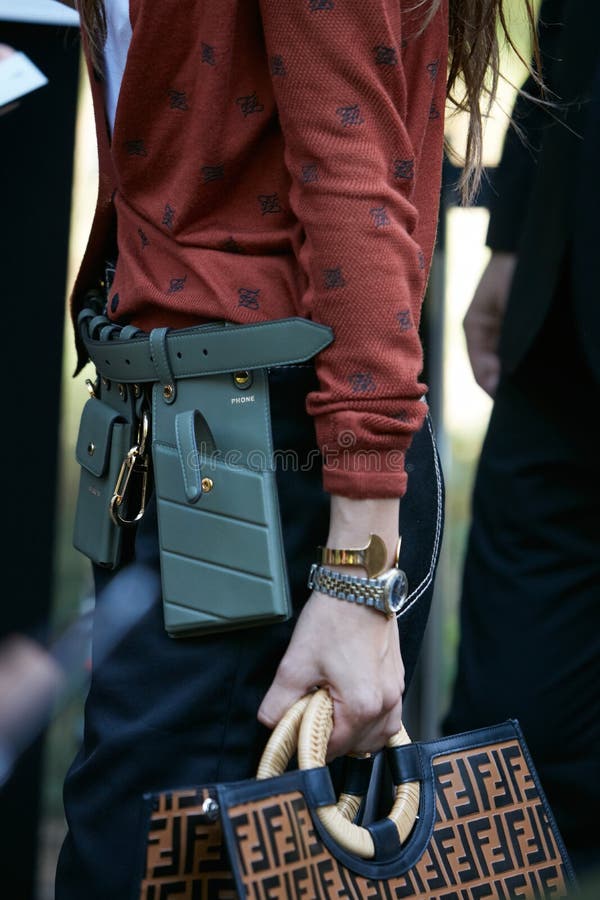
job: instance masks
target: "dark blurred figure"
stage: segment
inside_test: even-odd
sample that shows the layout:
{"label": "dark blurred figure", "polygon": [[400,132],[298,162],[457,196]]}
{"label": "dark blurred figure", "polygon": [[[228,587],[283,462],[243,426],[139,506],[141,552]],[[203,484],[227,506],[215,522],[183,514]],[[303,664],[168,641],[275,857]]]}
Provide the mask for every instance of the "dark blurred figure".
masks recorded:
{"label": "dark blurred figure", "polygon": [[464,321],[469,353],[476,380],[495,400],[480,460],[473,498],[473,518],[464,571],[458,675],[444,730],[458,732],[512,717],[519,718],[542,782],[579,875],[589,874],[600,862],[600,502],[595,420],[600,410],[600,252],[597,245],[600,198],[600,5],[592,0],[545,0],[542,5],[540,27],[545,79],[559,106],[548,109],[519,97],[515,115],[530,144],[524,144],[512,130],[508,135],[497,174],[488,240],[493,253]]}
{"label": "dark blurred figure", "polygon": [[[5,587],[0,614],[0,640],[14,632],[40,634],[50,617],[62,345],[79,54],[79,36],[76,28],[5,20],[29,13],[34,5],[29,1],[0,2],[0,41],[26,53],[49,79],[49,85],[23,98],[16,108],[0,117],[0,167],[2,188],[0,238],[2,268],[3,360],[9,388],[4,423],[5,455],[3,487],[4,528],[3,557]],[[43,743],[39,739],[23,758],[13,776],[0,792],[0,867],[3,898],[26,900],[35,896]],[[37,4],[51,10],[53,4]]]}

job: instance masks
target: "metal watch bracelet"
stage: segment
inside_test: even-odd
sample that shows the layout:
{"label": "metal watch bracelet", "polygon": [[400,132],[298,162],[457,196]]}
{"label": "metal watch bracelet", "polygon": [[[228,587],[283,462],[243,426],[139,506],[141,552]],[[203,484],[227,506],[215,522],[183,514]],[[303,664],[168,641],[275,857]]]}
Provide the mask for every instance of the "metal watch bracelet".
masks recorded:
{"label": "metal watch bracelet", "polygon": [[355,576],[330,570],[315,562],[311,567],[308,580],[308,588],[335,598],[374,608],[383,613],[389,615],[383,596],[384,590],[381,579]]}

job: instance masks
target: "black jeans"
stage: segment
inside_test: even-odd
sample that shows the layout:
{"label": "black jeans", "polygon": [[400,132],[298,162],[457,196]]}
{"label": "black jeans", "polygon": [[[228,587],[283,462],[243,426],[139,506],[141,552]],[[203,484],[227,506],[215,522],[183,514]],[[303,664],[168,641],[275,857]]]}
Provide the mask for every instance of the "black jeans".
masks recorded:
{"label": "black jeans", "polygon": [[[56,900],[131,900],[136,897],[143,844],[140,816],[142,794],[168,787],[252,778],[269,732],[256,720],[256,713],[287,645],[295,622],[186,640],[168,638],[163,628],[160,592],[157,588],[154,604],[109,654],[95,666],[86,705],[84,741],[66,779],[64,798],[69,830],[58,863]],[[313,366],[294,366],[270,370],[270,395],[275,449],[294,449],[300,460],[312,459],[312,465],[277,470],[280,506],[292,596],[296,615],[308,597],[307,578],[317,545],[325,542],[328,530],[329,496],[322,490],[320,459],[314,458],[315,438],[313,424],[304,407],[305,395],[317,385]],[[413,672],[427,618],[441,537],[443,488],[429,422],[413,442],[408,461],[410,490],[402,504],[403,564],[411,585],[411,603],[399,621],[407,680]],[[137,565],[159,569],[155,508],[151,505],[137,533],[135,559]],[[97,569],[96,584],[98,609],[113,576]]]}
{"label": "black jeans", "polygon": [[598,477],[598,451],[591,427],[600,407],[600,390],[585,362],[565,295],[560,296],[528,356],[515,374],[501,378],[478,468],[473,501],[472,524],[464,568],[458,672],[450,709],[443,726],[447,734],[487,725],[513,717],[518,718],[572,861],[579,872],[600,866],[600,560],[600,481]]}

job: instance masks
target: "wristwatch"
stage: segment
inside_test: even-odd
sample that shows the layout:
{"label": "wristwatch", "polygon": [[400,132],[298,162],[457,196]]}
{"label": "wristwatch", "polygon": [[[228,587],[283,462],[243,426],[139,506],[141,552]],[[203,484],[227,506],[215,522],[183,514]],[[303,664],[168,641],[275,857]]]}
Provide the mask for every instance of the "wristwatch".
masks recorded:
{"label": "wristwatch", "polygon": [[[379,575],[384,571],[387,557],[387,549],[383,539],[378,535],[371,532],[367,545],[361,548],[343,549],[319,546],[317,550],[319,563],[324,566],[331,565],[342,565],[359,566],[365,569],[368,577],[371,578]],[[400,547],[400,539],[396,549],[394,566],[397,566]]]}
{"label": "wristwatch", "polygon": [[349,574],[337,572],[315,562],[311,567],[308,580],[308,587],[321,593],[343,600],[372,607],[390,617],[398,614],[405,605],[408,595],[408,584],[405,572],[396,566],[378,577],[373,578],[353,576]]}

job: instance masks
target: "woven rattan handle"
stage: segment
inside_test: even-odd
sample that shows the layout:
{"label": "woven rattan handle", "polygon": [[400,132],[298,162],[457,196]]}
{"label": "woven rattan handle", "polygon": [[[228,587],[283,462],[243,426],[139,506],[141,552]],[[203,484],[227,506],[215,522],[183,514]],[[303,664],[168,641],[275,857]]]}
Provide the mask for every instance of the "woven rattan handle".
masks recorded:
{"label": "woven rattan handle", "polygon": [[295,703],[286,713],[274,729],[264,750],[258,768],[256,778],[260,780],[278,776],[284,773],[293,755],[297,751],[299,732],[302,718],[312,696],[311,694],[307,694]]}
{"label": "woven rattan handle", "polygon": [[[264,750],[257,771],[257,781],[283,774],[286,770],[292,757],[297,752],[299,733],[303,716],[313,695],[307,694],[295,703],[286,713],[274,729]],[[339,797],[337,804],[333,807],[343,819],[352,821],[358,813],[363,798],[359,795],[342,792]]]}
{"label": "woven rattan handle", "polygon": [[[298,759],[300,770],[325,766],[327,747],[333,726],[333,703],[327,691],[319,690],[310,696],[301,716],[298,739]],[[366,828],[356,825],[341,813],[336,805],[317,808],[316,812],[327,831],[342,848],[360,857],[369,859],[375,857],[375,848],[372,836]],[[405,840],[412,829],[418,813],[420,794],[419,781],[396,785],[392,809],[387,818],[395,824],[401,843]],[[411,742],[403,726],[388,742],[388,747],[396,747]]]}

